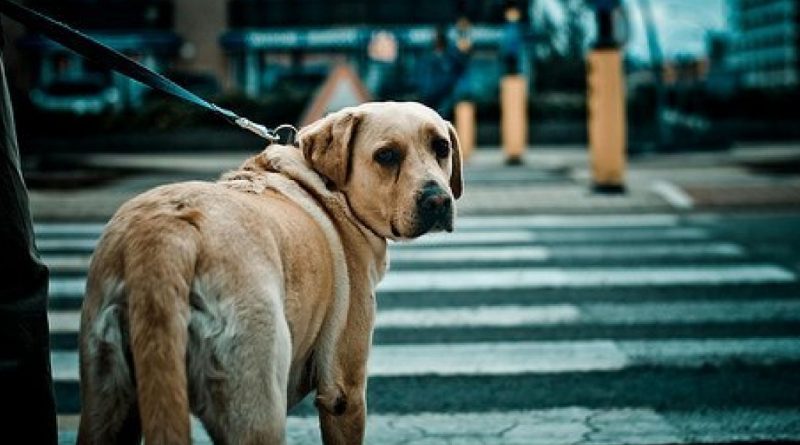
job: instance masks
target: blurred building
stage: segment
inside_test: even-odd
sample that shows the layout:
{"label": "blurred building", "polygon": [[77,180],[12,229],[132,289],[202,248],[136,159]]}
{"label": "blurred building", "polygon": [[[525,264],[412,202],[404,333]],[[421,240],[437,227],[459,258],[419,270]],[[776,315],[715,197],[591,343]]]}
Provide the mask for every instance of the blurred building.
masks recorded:
{"label": "blurred building", "polygon": [[733,39],[730,57],[731,69],[736,72],[743,87],[750,88],[779,88],[796,87],[800,82],[800,3],[796,0],[728,0],[731,27],[733,32]]}
{"label": "blurred building", "polygon": [[[30,87],[30,98],[34,105],[52,111],[70,111],[80,114],[101,112],[107,110],[140,105],[147,91],[145,87],[123,76],[112,73],[94,61],[88,61],[47,38],[34,33],[29,33],[17,40],[17,46],[22,54],[20,60],[29,66],[20,71],[30,77],[23,83]],[[165,0],[112,1],[70,0],[30,0],[27,5],[80,29],[102,43],[124,53],[150,68],[159,71],[165,70],[179,49],[180,39],[173,30],[174,16],[174,4]]]}
{"label": "blurred building", "polygon": [[[179,82],[204,94],[212,94],[218,90],[237,91],[254,98],[271,91],[286,80],[318,86],[333,65],[346,61],[364,78],[374,79],[375,72],[381,75],[377,83],[396,95],[413,88],[421,65],[431,51],[437,27],[445,27],[453,38],[459,32],[454,26],[459,17],[467,17],[473,25],[469,35],[473,44],[471,66],[479,88],[485,84],[484,94],[493,97],[500,72],[497,49],[502,38],[503,8],[506,0],[387,0],[378,2],[367,0],[330,1],[326,0],[20,0],[25,4],[75,27],[152,68],[169,74]],[[42,108],[88,112],[99,111],[108,107],[138,107],[146,93],[145,87],[109,72],[39,35],[26,34],[16,42],[24,68],[18,70],[34,104]],[[398,44],[394,60],[380,60],[381,69],[377,70],[368,52],[370,42],[379,34],[386,40],[387,33]],[[528,1],[519,1],[520,10],[527,12]]]}
{"label": "blurred building", "polygon": [[228,4],[228,30],[221,40],[229,65],[228,73],[234,84],[249,96],[254,97],[272,89],[287,79],[302,82],[319,83],[333,64],[346,62],[355,68],[363,78],[370,78],[374,71],[368,52],[369,44],[377,35],[385,39],[387,34],[398,44],[395,60],[381,60],[384,82],[375,82],[379,89],[391,89],[390,94],[397,96],[412,88],[420,70],[419,66],[432,51],[437,26],[449,27],[451,41],[456,37],[455,23],[461,17],[467,17],[474,25],[469,33],[473,45],[472,71],[479,87],[483,84],[495,86],[500,73],[497,51],[502,38],[503,8],[505,2],[496,0],[453,0],[445,1],[413,0],[387,0],[378,2],[366,0],[331,1],[321,0],[231,0]]}

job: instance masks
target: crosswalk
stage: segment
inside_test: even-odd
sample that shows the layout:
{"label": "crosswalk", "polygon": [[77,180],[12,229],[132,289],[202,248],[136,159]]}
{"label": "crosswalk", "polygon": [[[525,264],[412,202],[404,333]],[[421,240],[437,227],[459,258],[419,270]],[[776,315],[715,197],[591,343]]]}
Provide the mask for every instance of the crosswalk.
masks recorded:
{"label": "crosswalk", "polygon": [[[370,363],[368,444],[484,443],[488,444],[635,443],[639,444],[750,441],[773,439],[800,440],[800,294],[800,283],[794,270],[751,254],[745,246],[716,236],[712,219],[696,225],[670,214],[479,216],[460,218],[456,233],[430,235],[411,243],[391,245],[391,270],[378,289],[378,315]],[[39,223],[35,227],[39,249],[51,268],[50,313],[52,356],[62,443],[73,442],[79,413],[77,341],[80,307],[90,256],[104,225],[96,223]],[[314,408],[307,401],[292,411],[288,429],[289,444],[320,443]],[[202,428],[194,422],[196,443],[208,442]]]}

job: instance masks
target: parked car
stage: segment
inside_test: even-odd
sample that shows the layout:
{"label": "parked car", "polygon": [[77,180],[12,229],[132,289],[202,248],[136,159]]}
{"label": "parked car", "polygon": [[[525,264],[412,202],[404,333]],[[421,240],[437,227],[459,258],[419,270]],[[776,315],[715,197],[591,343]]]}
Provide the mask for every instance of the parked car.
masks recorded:
{"label": "parked car", "polygon": [[81,115],[88,114],[98,114],[114,108],[120,100],[120,95],[117,88],[99,79],[90,77],[58,79],[43,87],[33,89],[30,94],[31,101],[37,107],[46,111],[69,112]]}

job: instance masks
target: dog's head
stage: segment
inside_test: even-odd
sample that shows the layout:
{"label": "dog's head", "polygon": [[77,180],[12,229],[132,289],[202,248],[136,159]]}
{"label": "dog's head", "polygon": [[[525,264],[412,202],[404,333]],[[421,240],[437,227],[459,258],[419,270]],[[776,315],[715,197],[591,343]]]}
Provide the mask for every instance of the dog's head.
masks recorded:
{"label": "dog's head", "polygon": [[460,197],[463,188],[460,146],[454,128],[434,111],[418,103],[383,102],[366,104],[341,110],[303,128],[299,133],[299,144],[310,165],[332,185],[344,193],[355,216],[372,230],[385,238],[396,239],[414,238],[428,232],[442,230],[452,231],[455,212],[454,200]]}

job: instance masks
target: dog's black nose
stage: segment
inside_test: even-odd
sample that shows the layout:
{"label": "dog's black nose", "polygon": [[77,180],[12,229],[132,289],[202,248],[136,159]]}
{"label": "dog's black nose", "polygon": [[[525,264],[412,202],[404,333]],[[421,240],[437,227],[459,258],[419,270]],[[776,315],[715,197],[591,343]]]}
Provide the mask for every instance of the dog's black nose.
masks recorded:
{"label": "dog's black nose", "polygon": [[452,199],[449,194],[434,182],[429,182],[424,186],[417,202],[419,219],[419,226],[423,232],[433,229],[439,229],[450,230],[452,223]]}
{"label": "dog's black nose", "polygon": [[434,181],[429,181],[425,183],[419,198],[418,205],[421,213],[436,213],[449,210],[452,204],[449,194],[444,190]]}
{"label": "dog's black nose", "polygon": [[424,192],[420,202],[420,207],[423,212],[428,213],[434,213],[448,210],[451,206],[451,199],[445,192]]}

